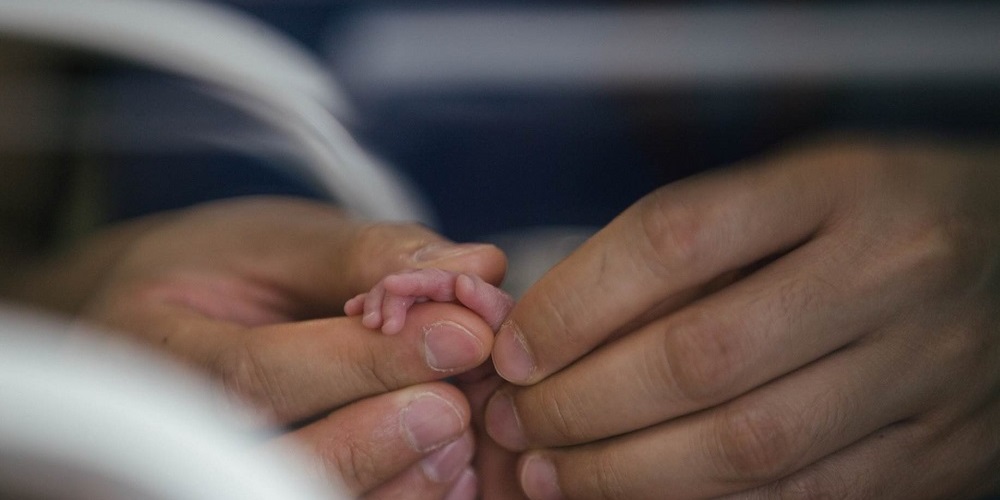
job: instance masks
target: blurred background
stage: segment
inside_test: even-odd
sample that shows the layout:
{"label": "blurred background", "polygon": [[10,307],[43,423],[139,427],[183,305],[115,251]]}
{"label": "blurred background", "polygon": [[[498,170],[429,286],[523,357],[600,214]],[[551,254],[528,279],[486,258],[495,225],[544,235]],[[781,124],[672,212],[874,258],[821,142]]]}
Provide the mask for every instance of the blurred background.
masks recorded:
{"label": "blurred background", "polygon": [[[455,240],[495,240],[515,254],[533,254],[520,268],[543,268],[560,255],[647,192],[672,180],[753,157],[765,151],[829,131],[993,135],[1000,129],[1000,9],[995,2],[873,2],[427,1],[217,0],[222,4],[254,17],[298,42],[331,74],[348,103],[335,113],[363,147],[408,179],[433,213],[424,220]],[[0,144],[9,154],[44,148],[48,162],[65,166],[72,156],[72,170],[39,180],[59,203],[33,215],[55,227],[80,227],[180,207],[214,198],[262,193],[324,197],[324,191],[254,147],[269,140],[265,127],[199,84],[105,57],[5,44],[4,109],[32,115],[30,123],[20,119]],[[33,66],[59,67],[60,78],[43,81]],[[99,154],[78,155],[82,144]]]}
{"label": "blurred background", "polygon": [[[416,199],[412,217],[455,239],[496,241],[512,258],[507,288],[517,295],[558,259],[644,194],[678,178],[748,160],[764,152],[830,132],[921,134],[995,139],[1000,131],[1000,4],[994,1],[882,2],[427,1],[219,0],[211,3],[252,21],[242,28],[270,40],[276,30],[306,53],[305,80],[327,86],[310,92],[325,96],[302,116],[342,123],[369,157],[354,157],[396,171],[401,186]],[[107,52],[25,35],[0,15],[0,262],[15,270],[21,258],[58,248],[101,225],[220,198],[260,194],[283,194],[342,202],[301,165],[300,145],[274,126],[295,121],[280,113],[296,107],[255,109],[253,99],[239,98],[206,81]],[[51,399],[26,400],[25,382],[45,385],[41,393],[55,394],[80,382],[84,367],[107,379],[121,378],[104,354],[38,363],[17,352],[31,352],[38,335],[0,336],[0,394],[8,420],[0,419],[0,437],[28,449],[50,438],[24,432],[39,427],[28,412],[35,403],[39,414],[87,416],[101,424],[103,406],[84,402],[74,409],[50,408]],[[226,58],[242,48],[216,46],[211,22],[177,25],[177,39],[210,56],[200,61],[202,71],[224,73]],[[0,455],[0,483],[53,487],[50,475],[21,474],[25,455]],[[166,19],[137,15],[134,23],[112,27],[140,39]],[[71,438],[81,436],[78,423],[55,417],[51,424]],[[54,329],[0,321],[0,333]],[[43,0],[0,0],[0,8],[35,5]],[[91,442],[80,442],[78,463],[88,463]],[[137,435],[146,435],[147,417],[136,413]],[[87,396],[141,400],[129,393]],[[308,93],[289,77],[289,93]],[[149,446],[177,446],[168,436]],[[378,203],[391,203],[395,194],[387,189]],[[178,459],[176,467],[197,468],[198,464]],[[352,189],[368,181],[348,176]],[[110,2],[104,8],[121,8],[131,2]],[[225,77],[240,84],[239,71]],[[171,52],[171,39],[157,50]],[[323,78],[309,80],[310,67]],[[115,12],[96,11],[98,20]],[[96,424],[93,433],[110,431]]]}

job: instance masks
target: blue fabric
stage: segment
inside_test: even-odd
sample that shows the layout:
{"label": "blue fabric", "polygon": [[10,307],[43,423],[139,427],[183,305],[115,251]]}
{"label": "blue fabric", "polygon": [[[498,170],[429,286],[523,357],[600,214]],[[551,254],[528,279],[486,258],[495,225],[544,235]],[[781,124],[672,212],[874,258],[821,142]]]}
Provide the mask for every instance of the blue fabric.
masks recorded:
{"label": "blue fabric", "polygon": [[[462,241],[506,230],[538,225],[603,225],[640,196],[674,179],[741,160],[792,141],[829,130],[855,129],[897,132],[917,130],[938,133],[996,133],[1000,128],[1000,103],[996,99],[996,81],[949,87],[931,82],[913,82],[907,85],[836,88],[783,87],[673,89],[670,94],[616,95],[605,93],[483,90],[452,94],[420,89],[356,102],[359,120],[351,130],[365,146],[415,181],[437,212],[445,235]],[[131,158],[117,163],[112,180],[116,217],[128,217],[221,197],[266,193],[318,197],[317,193],[302,182],[272,169],[263,160],[208,153],[155,158]],[[365,2],[248,2],[230,2],[297,38],[324,60],[324,45],[355,12],[373,5]]]}

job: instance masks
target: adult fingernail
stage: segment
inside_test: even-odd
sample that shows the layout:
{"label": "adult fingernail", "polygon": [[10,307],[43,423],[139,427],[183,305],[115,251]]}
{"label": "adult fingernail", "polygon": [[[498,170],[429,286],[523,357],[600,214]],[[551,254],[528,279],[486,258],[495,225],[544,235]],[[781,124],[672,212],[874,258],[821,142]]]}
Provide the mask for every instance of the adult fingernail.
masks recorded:
{"label": "adult fingernail", "polygon": [[475,252],[485,248],[491,247],[492,245],[471,243],[457,244],[445,242],[430,243],[413,253],[412,257],[415,262],[427,262],[452,258]]}
{"label": "adult fingernail", "polygon": [[463,419],[457,407],[443,398],[433,393],[424,393],[408,404],[401,412],[401,423],[404,432],[411,446],[418,452],[425,453],[453,440],[460,435],[464,427]]}
{"label": "adult fingernail", "polygon": [[432,453],[420,462],[424,474],[430,481],[438,483],[447,483],[457,478],[470,462],[474,451],[474,447],[471,435],[467,434],[461,438]]}
{"label": "adult fingernail", "polygon": [[504,379],[513,383],[522,384],[529,383],[535,374],[537,367],[532,357],[528,351],[527,346],[520,328],[513,321],[509,320],[502,324],[498,332],[494,346],[493,357],[496,370]]}
{"label": "adult fingernail", "polygon": [[441,321],[427,326],[424,330],[424,348],[425,360],[429,367],[438,371],[453,371],[474,366],[480,362],[484,356],[484,347],[481,341],[466,328],[454,322],[448,321]]}
{"label": "adult fingernail", "polygon": [[493,396],[488,403],[485,413],[485,421],[487,432],[498,444],[511,450],[523,450],[527,448],[528,444],[512,398],[508,392],[500,391]]}
{"label": "adult fingernail", "polygon": [[560,500],[564,498],[558,483],[556,470],[552,462],[538,455],[532,455],[527,458],[523,465],[521,475],[521,485],[526,495],[532,500]]}

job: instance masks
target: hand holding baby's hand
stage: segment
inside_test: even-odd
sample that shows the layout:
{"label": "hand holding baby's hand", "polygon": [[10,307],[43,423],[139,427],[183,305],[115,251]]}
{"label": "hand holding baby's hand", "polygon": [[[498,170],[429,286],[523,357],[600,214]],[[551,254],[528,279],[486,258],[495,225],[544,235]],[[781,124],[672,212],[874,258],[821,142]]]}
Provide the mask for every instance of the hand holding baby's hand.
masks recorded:
{"label": "hand holding baby's hand", "polygon": [[[345,312],[351,316],[362,315],[362,325],[375,329],[381,328],[383,333],[392,335],[402,330],[410,307],[420,302],[458,302],[479,315],[496,332],[515,303],[508,294],[473,274],[464,274],[438,269],[422,269],[399,272],[385,277],[368,292],[354,297],[345,304]],[[477,438],[474,463],[479,483],[479,493],[487,498],[520,499],[524,498],[515,475],[518,454],[503,449],[486,434],[484,414],[487,401],[502,381],[493,368],[492,363],[487,362],[474,369],[456,375],[453,380],[468,400]]]}

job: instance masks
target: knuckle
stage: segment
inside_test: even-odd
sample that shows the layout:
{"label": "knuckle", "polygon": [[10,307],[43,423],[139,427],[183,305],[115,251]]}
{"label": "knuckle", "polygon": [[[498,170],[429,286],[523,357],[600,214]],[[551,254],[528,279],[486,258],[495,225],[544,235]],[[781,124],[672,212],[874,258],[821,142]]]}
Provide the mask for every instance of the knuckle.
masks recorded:
{"label": "knuckle", "polygon": [[802,312],[821,310],[827,306],[831,297],[843,293],[844,284],[835,276],[831,273],[811,272],[803,270],[796,276],[791,277],[776,286],[774,296],[765,298],[769,303],[768,316],[772,318],[780,318],[788,328],[802,328],[806,326]]}
{"label": "knuckle", "polygon": [[413,253],[431,241],[431,232],[422,225],[411,223],[390,223],[383,222],[366,224],[360,227],[350,240],[347,262],[352,264],[343,270],[354,282],[372,284],[391,272],[412,267]]}
{"label": "knuckle", "polygon": [[249,405],[254,408],[268,413],[280,420],[288,418],[287,401],[278,385],[271,380],[267,371],[248,344],[240,343],[232,348],[221,351],[210,368],[220,381],[225,394],[231,401]]}
{"label": "knuckle", "polygon": [[323,442],[317,452],[318,459],[324,476],[332,479],[336,482],[340,482],[348,489],[352,491],[363,491],[371,484],[377,480],[381,462],[369,447],[352,439],[346,438],[344,439],[333,439]]}
{"label": "knuckle", "polygon": [[360,230],[355,241],[355,246],[361,253],[382,253],[389,248],[393,240],[392,238],[398,228],[395,224],[385,223],[374,223],[363,226]]}
{"label": "knuckle", "polygon": [[518,408],[541,408],[543,417],[550,433],[550,439],[555,438],[554,442],[560,444],[575,444],[589,439],[593,434],[586,410],[589,405],[574,393],[561,390],[557,390],[542,396],[542,400],[547,402],[541,405],[519,404]]}
{"label": "knuckle", "polygon": [[[538,302],[545,314],[541,316],[544,330],[558,333],[559,337],[570,346],[576,347],[589,344],[588,336],[583,334],[587,329],[580,327],[578,319],[588,317],[586,305],[578,294],[562,294],[557,296],[549,295],[540,296]],[[536,346],[530,345],[533,339],[526,336],[522,339],[527,343],[529,343],[529,348]]]}
{"label": "knuckle", "polygon": [[358,387],[367,387],[367,393],[380,394],[408,385],[402,367],[405,363],[392,361],[387,357],[391,354],[384,352],[379,352],[374,346],[364,346],[363,355],[337,364],[346,372],[340,379],[356,381]]}
{"label": "knuckle", "polygon": [[791,419],[775,411],[758,408],[746,408],[725,412],[716,425],[713,446],[709,448],[715,455],[714,460],[721,474],[742,482],[755,483],[765,483],[784,476],[793,471],[798,459],[794,428],[790,425]]}
{"label": "knuckle", "polygon": [[955,230],[948,223],[932,221],[928,218],[904,228],[893,237],[895,243],[882,250],[869,265],[869,285],[876,288],[881,283],[897,283],[912,291],[914,300],[953,294],[978,283],[981,269],[977,268],[975,255],[968,252]]}
{"label": "knuckle", "polygon": [[671,196],[671,190],[661,189],[649,195],[639,203],[640,249],[644,249],[647,255],[645,261],[652,271],[661,274],[668,274],[677,268],[694,266],[702,258],[708,249],[705,242],[709,225],[703,215]]}
{"label": "knuckle", "polygon": [[628,485],[635,484],[627,472],[628,460],[615,454],[602,454],[596,458],[594,468],[587,477],[590,482],[588,490],[594,494],[594,498],[606,500],[611,500],[634,497],[634,493]]}
{"label": "knuckle", "polygon": [[663,375],[668,385],[673,387],[679,395],[693,402],[711,402],[717,399],[726,388],[731,387],[739,373],[743,362],[742,347],[739,343],[742,336],[734,334],[732,329],[704,314],[692,314],[664,332],[662,358],[666,361],[658,364],[665,368]]}
{"label": "knuckle", "polygon": [[910,253],[906,267],[912,271],[921,271],[914,276],[923,275],[927,281],[926,285],[932,290],[944,292],[952,292],[956,286],[960,286],[975,280],[976,270],[975,259],[966,258],[969,254],[964,247],[957,228],[946,221],[934,223],[917,231],[909,240]]}
{"label": "knuckle", "polygon": [[[566,361],[565,357],[573,353],[591,349],[593,342],[590,325],[586,322],[593,316],[590,310],[594,307],[576,290],[561,283],[545,292],[539,293],[526,292],[532,294],[529,299],[522,302],[531,313],[521,317],[529,320],[523,323],[511,315],[502,323],[516,332],[518,342],[522,343],[536,358],[539,370],[545,372]],[[523,335],[524,331],[545,331],[547,335]]]}
{"label": "knuckle", "polygon": [[336,404],[345,404],[367,396],[382,394],[424,381],[418,369],[414,367],[413,361],[414,351],[409,349],[386,348],[384,343],[376,342],[364,342],[345,349],[330,352],[330,366],[334,374],[333,379],[339,381],[334,391],[339,399]]}

